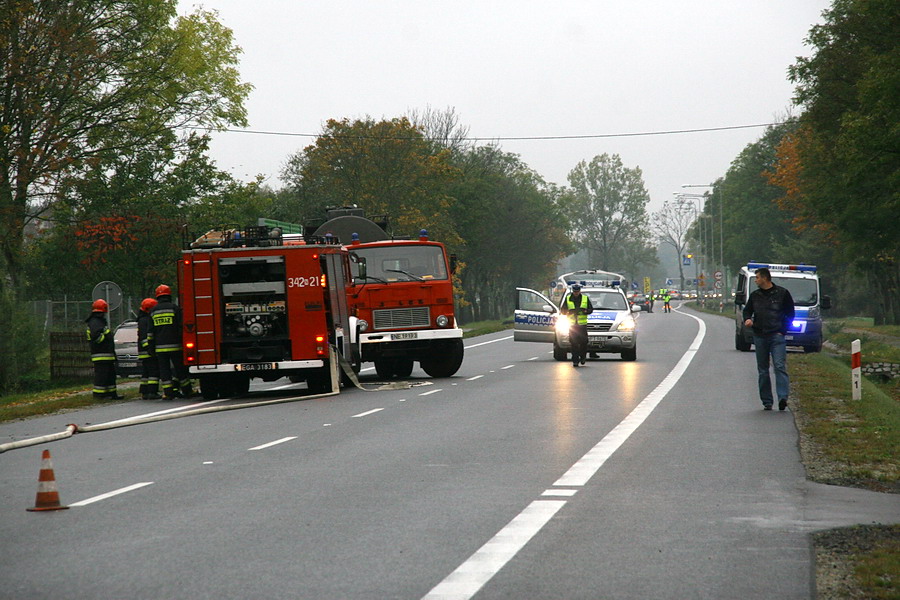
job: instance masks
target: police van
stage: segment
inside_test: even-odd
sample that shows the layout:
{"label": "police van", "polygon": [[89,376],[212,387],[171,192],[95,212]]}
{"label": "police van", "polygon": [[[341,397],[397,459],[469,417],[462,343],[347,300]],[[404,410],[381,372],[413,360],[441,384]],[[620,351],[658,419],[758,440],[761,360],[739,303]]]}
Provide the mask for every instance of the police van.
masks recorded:
{"label": "police van", "polygon": [[739,270],[736,280],[735,291],[735,348],[741,351],[750,351],[753,337],[752,329],[745,326],[742,312],[749,296],[755,289],[755,269],[768,268],[772,274],[772,283],[787,289],[795,302],[795,318],[789,327],[785,337],[788,346],[802,347],[805,352],[821,352],[823,340],[823,323],[821,310],[831,308],[831,297],[821,295],[820,283],[816,267],[812,265],[796,264],[776,264],[756,262],[750,262]]}
{"label": "police van", "polygon": [[597,270],[583,270],[562,275],[551,287],[549,295],[526,288],[517,288],[514,331],[514,341],[553,343],[553,357],[560,362],[566,360],[571,352],[571,343],[569,339],[569,319],[558,310],[571,292],[571,285],[578,284],[582,286],[581,293],[590,297],[594,312],[588,316],[588,352],[593,353],[619,353],[623,360],[634,361],[637,356],[637,338],[636,321],[632,313],[642,310],[639,306],[631,307],[621,286],[622,276],[616,273]]}

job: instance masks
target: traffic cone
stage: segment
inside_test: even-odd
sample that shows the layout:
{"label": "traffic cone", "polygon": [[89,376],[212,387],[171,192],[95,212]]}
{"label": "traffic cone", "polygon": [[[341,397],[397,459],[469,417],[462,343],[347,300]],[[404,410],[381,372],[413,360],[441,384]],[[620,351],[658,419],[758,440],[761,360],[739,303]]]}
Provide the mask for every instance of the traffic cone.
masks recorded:
{"label": "traffic cone", "polygon": [[42,457],[42,464],[39,476],[39,484],[36,496],[35,506],[26,510],[30,511],[43,511],[67,509],[70,507],[61,505],[57,488],[49,450],[44,450]]}

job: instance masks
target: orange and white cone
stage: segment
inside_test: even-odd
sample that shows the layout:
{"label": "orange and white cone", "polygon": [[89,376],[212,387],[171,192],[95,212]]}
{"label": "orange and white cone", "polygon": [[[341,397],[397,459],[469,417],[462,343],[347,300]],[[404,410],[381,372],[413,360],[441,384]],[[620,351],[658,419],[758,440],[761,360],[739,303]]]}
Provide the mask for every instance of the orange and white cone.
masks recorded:
{"label": "orange and white cone", "polygon": [[39,476],[39,484],[36,496],[35,506],[26,510],[30,511],[44,511],[68,509],[68,506],[61,505],[57,488],[49,450],[44,450],[42,457],[42,465]]}

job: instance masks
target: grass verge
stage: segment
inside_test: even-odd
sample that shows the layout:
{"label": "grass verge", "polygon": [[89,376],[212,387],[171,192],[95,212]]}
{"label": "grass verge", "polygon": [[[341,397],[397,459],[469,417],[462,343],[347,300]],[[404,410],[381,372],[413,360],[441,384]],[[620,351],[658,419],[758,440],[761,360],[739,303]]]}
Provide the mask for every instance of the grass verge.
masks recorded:
{"label": "grass verge", "polygon": [[[75,380],[77,381],[56,382],[44,381],[33,384],[39,388],[31,391],[0,396],[0,422],[56,413],[63,411],[83,408],[98,404],[120,402],[122,400],[94,400],[92,393],[92,384],[90,380]],[[471,323],[464,326],[464,338],[468,338],[504,330],[512,327],[511,321],[494,320]],[[136,379],[125,380],[119,378],[119,393],[124,396],[126,401],[137,398]]]}
{"label": "grass verge", "polygon": [[851,400],[851,374],[848,360],[823,354],[805,354],[789,353],[789,362],[795,418],[801,434],[801,452],[808,454],[804,458],[809,478],[822,483],[862,487],[878,491],[900,492],[900,403],[865,377],[862,382],[862,400],[856,401]]}
{"label": "grass verge", "polygon": [[[92,383],[88,381],[72,381],[50,384],[44,389],[8,395],[0,396],[0,422],[56,413],[68,410],[78,409],[100,404],[122,402],[122,400],[97,400],[93,398]],[[119,380],[119,394],[125,396],[126,400],[136,397],[137,392],[126,386],[127,380]]]}
{"label": "grass verge", "polygon": [[461,326],[464,332],[464,338],[469,338],[505,330],[512,328],[513,324],[511,320],[493,320],[491,321],[483,321],[471,323]]}

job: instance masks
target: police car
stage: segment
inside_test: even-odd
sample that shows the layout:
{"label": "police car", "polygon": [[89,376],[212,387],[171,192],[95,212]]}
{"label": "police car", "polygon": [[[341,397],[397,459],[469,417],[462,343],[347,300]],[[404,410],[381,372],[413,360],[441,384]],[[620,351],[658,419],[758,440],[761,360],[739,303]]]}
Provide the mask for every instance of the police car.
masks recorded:
{"label": "police car", "polygon": [[641,311],[640,306],[631,306],[620,286],[623,277],[615,273],[594,270],[566,273],[552,286],[551,295],[559,299],[557,304],[546,295],[528,288],[517,288],[517,299],[515,312],[514,341],[553,343],[553,357],[560,361],[566,360],[572,350],[569,338],[569,317],[561,314],[559,308],[567,299],[571,291],[570,286],[577,283],[582,286],[581,293],[590,297],[594,312],[588,316],[588,352],[593,353],[619,353],[623,360],[634,361],[637,356],[637,338],[636,321],[632,313]]}
{"label": "police car", "polygon": [[755,289],[755,270],[764,267],[770,269],[773,283],[786,289],[790,292],[795,304],[795,318],[788,328],[785,338],[788,346],[798,346],[803,348],[805,352],[820,352],[823,344],[823,323],[821,310],[831,308],[831,297],[821,295],[817,270],[814,265],[796,264],[776,264],[756,262],[750,262],[738,271],[735,289],[735,348],[741,351],[750,351],[753,338],[752,329],[745,326],[742,312],[749,296]]}

